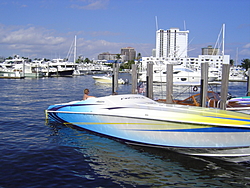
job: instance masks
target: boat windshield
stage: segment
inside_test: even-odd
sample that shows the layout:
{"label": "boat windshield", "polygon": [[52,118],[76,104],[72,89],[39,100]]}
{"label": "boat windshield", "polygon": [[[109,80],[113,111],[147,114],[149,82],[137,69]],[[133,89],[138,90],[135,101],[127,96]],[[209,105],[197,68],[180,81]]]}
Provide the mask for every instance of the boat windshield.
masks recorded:
{"label": "boat windshield", "polygon": [[180,68],[174,68],[174,71],[182,71],[189,72],[193,72],[193,70],[182,67],[178,67]]}
{"label": "boat windshield", "polygon": [[209,92],[208,91],[207,96],[209,99],[214,99],[218,101],[219,99],[220,101],[220,97],[218,93],[214,92]]}

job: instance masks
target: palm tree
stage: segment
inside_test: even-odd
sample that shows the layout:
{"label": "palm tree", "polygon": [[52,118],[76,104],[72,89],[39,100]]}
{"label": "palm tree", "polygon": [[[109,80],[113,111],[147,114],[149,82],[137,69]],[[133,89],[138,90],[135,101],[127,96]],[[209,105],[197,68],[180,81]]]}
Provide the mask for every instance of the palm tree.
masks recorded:
{"label": "palm tree", "polygon": [[89,63],[90,63],[90,62],[89,58],[85,58],[84,62]]}
{"label": "palm tree", "polygon": [[230,59],[230,66],[233,66],[234,64],[234,60],[232,59]]}
{"label": "palm tree", "polygon": [[241,66],[247,70],[248,70],[249,67],[250,69],[250,59],[243,59],[241,65]]}
{"label": "palm tree", "polygon": [[141,58],[141,53],[138,53],[137,56],[137,57],[138,62]]}
{"label": "palm tree", "polygon": [[121,54],[116,54],[116,58],[118,62],[121,58]]}

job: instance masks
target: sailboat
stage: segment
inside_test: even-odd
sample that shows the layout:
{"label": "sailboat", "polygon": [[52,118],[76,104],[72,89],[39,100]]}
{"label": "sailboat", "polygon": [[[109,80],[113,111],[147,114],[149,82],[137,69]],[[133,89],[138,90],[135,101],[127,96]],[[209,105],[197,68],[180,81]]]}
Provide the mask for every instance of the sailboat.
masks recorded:
{"label": "sailboat", "polygon": [[70,62],[69,59],[71,58],[71,54],[73,50],[72,49],[73,43],[71,46],[68,53],[66,58],[62,59],[63,58],[57,58],[44,64],[43,65],[43,72],[46,74],[44,75],[49,77],[66,76],[73,76],[73,74],[76,68],[76,62],[75,64],[76,58],[76,37],[75,35],[74,44],[74,57],[73,62]]}

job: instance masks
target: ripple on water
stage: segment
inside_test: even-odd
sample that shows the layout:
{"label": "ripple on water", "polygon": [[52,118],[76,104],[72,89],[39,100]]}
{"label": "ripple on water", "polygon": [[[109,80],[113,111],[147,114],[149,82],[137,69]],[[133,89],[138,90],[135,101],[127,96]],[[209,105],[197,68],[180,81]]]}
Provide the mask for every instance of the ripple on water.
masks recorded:
{"label": "ripple on water", "polygon": [[[64,102],[82,99],[83,89],[89,88],[92,95],[99,96],[103,96],[111,94],[111,86],[96,84],[90,75],[81,77],[10,80],[0,79],[0,84],[2,88],[0,98],[1,103],[0,108],[0,151],[1,155],[0,164],[0,187],[87,187],[191,187],[245,187],[249,186],[250,173],[249,168],[249,164],[235,164],[203,158],[191,157],[159,149],[146,148],[130,146],[102,136],[51,122],[46,123],[44,113],[44,111],[49,105]],[[242,88],[244,84],[231,84],[229,87],[233,90],[232,95],[244,93]],[[118,94],[131,92],[131,85],[119,86]],[[237,91],[232,89],[237,87]]]}

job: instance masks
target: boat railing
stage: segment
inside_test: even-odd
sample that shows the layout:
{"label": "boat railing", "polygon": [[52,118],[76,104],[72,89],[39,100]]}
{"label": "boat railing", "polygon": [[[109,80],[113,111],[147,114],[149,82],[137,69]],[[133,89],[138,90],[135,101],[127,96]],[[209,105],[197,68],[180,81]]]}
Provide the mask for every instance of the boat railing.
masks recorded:
{"label": "boat railing", "polygon": [[221,100],[219,100],[217,101],[213,99],[209,99],[207,105],[208,108],[220,108]]}
{"label": "boat railing", "polygon": [[[216,101],[213,99],[209,99],[208,102],[207,106],[209,107],[207,108],[215,108],[216,106]],[[213,103],[212,104],[212,102],[213,102]]]}
{"label": "boat railing", "polygon": [[217,108],[221,108],[220,107],[221,100],[219,100],[217,104]]}

